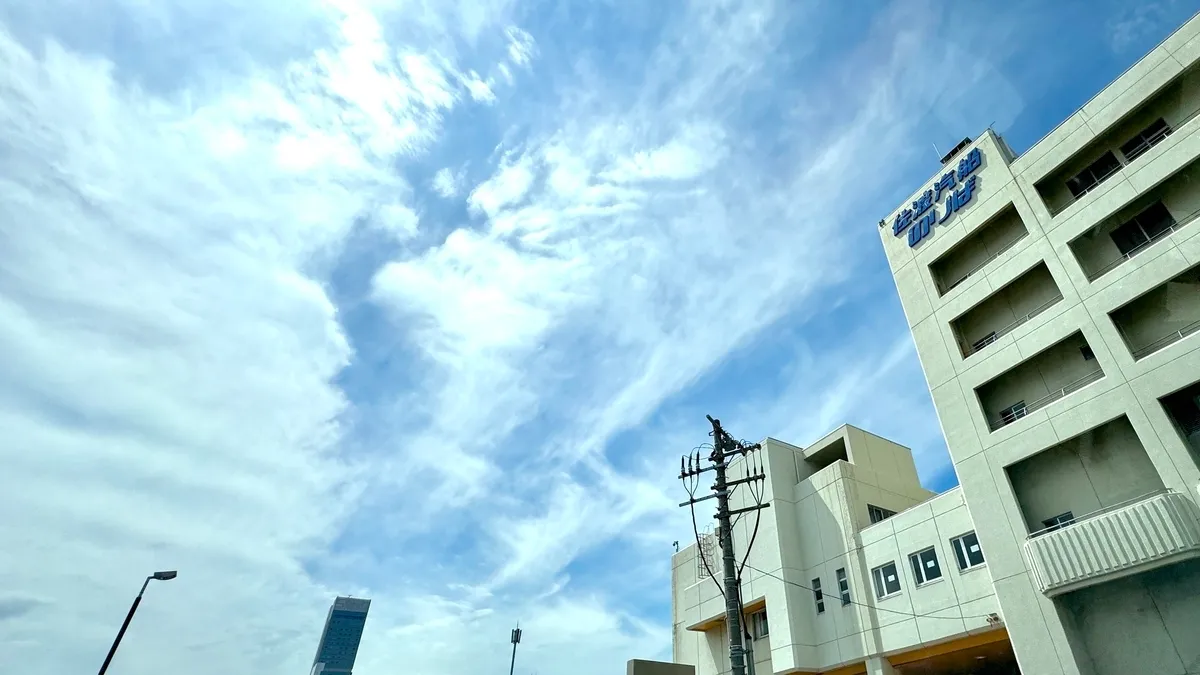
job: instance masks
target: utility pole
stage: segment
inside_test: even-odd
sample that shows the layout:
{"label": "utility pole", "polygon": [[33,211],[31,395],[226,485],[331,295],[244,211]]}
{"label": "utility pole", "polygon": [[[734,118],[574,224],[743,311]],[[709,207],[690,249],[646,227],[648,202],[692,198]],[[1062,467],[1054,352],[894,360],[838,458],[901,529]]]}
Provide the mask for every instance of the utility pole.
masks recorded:
{"label": "utility pole", "polygon": [[[681,462],[681,481],[698,481],[699,475],[711,469],[715,474],[712,494],[697,498],[694,494],[694,486],[688,490],[692,499],[679,505],[693,507],[695,503],[712,498],[717,498],[718,535],[722,554],[723,587],[722,591],[725,601],[732,675],[746,675],[746,650],[744,646],[739,566],[733,549],[732,520],[734,515],[758,511],[771,505],[761,500],[762,493],[751,490],[758,502],[753,506],[730,510],[729,497],[738,486],[754,484],[765,479],[765,474],[752,472],[748,465],[746,478],[730,481],[727,476],[728,462],[739,456],[747,456],[760,448],[759,444],[746,444],[736,440],[722,428],[719,420],[706,416],[712,427],[712,451],[708,458],[709,466],[701,467],[699,453],[688,456],[686,466]],[[746,557],[750,553],[747,544]]]}
{"label": "utility pole", "polygon": [[516,648],[520,641],[522,633],[518,622],[517,627],[512,630],[511,633],[510,641],[512,645],[512,658],[510,664],[510,675],[513,675],[515,664],[515,660]]}

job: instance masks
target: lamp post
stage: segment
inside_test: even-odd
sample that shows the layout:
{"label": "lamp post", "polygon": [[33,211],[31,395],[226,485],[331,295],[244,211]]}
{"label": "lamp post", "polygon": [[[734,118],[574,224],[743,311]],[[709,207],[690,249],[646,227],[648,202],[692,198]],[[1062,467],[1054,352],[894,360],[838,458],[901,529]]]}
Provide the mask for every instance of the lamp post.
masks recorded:
{"label": "lamp post", "polygon": [[177,570],[157,572],[147,577],[133,603],[97,675],[105,675],[112,659],[140,603],[150,580],[168,581],[177,577]]}

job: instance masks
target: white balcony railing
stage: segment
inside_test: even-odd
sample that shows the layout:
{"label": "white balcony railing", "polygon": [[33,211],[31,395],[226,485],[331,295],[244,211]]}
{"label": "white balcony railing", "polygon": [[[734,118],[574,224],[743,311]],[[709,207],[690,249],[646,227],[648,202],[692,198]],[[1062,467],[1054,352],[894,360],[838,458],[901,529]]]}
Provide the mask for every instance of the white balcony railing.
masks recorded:
{"label": "white balcony railing", "polygon": [[1118,157],[1118,165],[1099,178],[1090,186],[1076,195],[1069,201],[1051,210],[1051,215],[1056,216],[1094,190],[1101,184],[1133,163],[1147,152],[1188,123],[1200,115],[1200,109],[1193,111],[1183,118],[1175,122],[1175,128],[1167,127],[1144,139],[1143,145],[1123,162]]}
{"label": "white balcony railing", "polygon": [[1084,271],[1089,282],[1093,282],[1143,252],[1149,249],[1155,244],[1161,241],[1177,231],[1194,222],[1200,217],[1200,210],[1196,210],[1180,218],[1172,225],[1125,253],[1111,260],[1093,271]]}
{"label": "white balcony railing", "polygon": [[1163,490],[1086,515],[1061,528],[1032,533],[1023,546],[1035,581],[1044,594],[1052,596],[1192,558],[1200,557],[1200,510],[1188,495],[1170,490]]}
{"label": "white balcony railing", "polygon": [[1017,237],[1000,245],[995,251],[991,253],[983,260],[951,282],[940,284],[940,295],[944,296],[975,274],[986,267],[990,263],[1009,250],[1028,235],[1028,231],[1022,231],[1022,233]]}
{"label": "white balcony railing", "polygon": [[985,337],[968,346],[962,348],[965,358],[977,353],[992,344],[1063,299],[1063,295],[1059,295],[1041,305],[1002,328],[996,330]]}
{"label": "white balcony railing", "polygon": [[1135,361],[1167,347],[1192,335],[1200,332],[1200,321],[1192,323],[1165,336],[1143,347],[1132,351]]}
{"label": "white balcony railing", "polygon": [[1012,407],[998,417],[988,420],[991,431],[995,431],[1037,411],[1079,390],[1092,383],[1101,380],[1105,375],[1102,369],[1098,369],[1030,403],[1020,406]]}

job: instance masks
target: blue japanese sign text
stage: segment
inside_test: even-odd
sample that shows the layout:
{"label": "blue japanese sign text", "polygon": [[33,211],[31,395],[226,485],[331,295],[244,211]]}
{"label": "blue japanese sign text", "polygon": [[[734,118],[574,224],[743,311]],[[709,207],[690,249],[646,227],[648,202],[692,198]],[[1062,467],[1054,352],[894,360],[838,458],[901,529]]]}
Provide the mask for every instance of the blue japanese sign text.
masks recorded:
{"label": "blue japanese sign text", "polygon": [[[952,215],[965,207],[971,200],[976,190],[977,176],[973,175],[982,163],[982,152],[977,148],[973,148],[959,162],[956,170],[952,169],[941,176],[930,189],[925,190],[912,203],[910,208],[905,208],[897,215],[893,224],[893,234],[898,236],[907,231],[908,235],[908,242],[911,248],[930,235],[934,225],[945,223]],[[945,195],[944,213],[939,217],[937,211],[939,205]]]}

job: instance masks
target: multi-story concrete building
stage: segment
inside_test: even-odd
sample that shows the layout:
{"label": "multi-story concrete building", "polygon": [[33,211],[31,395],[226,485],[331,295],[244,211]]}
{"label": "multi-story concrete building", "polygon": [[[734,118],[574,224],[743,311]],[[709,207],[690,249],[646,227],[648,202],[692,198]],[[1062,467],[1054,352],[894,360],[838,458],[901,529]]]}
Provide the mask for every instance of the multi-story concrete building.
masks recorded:
{"label": "multi-story concrete building", "polygon": [[[743,551],[754,538],[742,577],[742,595],[756,675],[801,672],[849,675],[899,672],[905,675],[970,672],[1008,674],[1015,672],[1015,663],[974,526],[958,487],[937,496],[921,487],[909,449],[854,427],[844,426],[804,449],[768,437],[754,460],[765,475],[762,497],[773,505],[763,512],[756,532],[754,515],[743,516],[733,529],[735,551]],[[697,675],[713,675],[730,670],[723,597],[709,570],[721,579],[719,550],[710,533],[673,557],[674,661],[696,666]],[[733,496],[736,509],[749,506],[750,488],[743,484]],[[739,460],[730,469],[731,479],[746,477],[747,462]]]}
{"label": "multi-story concrete building", "polygon": [[988,571],[1022,671],[1028,674],[1131,673],[1146,675],[1200,673],[1200,525],[1196,503],[1200,481],[1200,170],[1200,20],[1197,15],[1055,129],[1019,157],[991,130],[959,145],[915,195],[879,224],[881,236],[969,512],[988,557]]}
{"label": "multi-story concrete building", "polygon": [[370,606],[370,599],[345,597],[339,596],[334,601],[329,611],[313,663],[313,674],[334,675],[351,675]]}
{"label": "multi-story concrete building", "polygon": [[[1018,155],[992,130],[958,145],[922,188],[878,226],[961,487],[934,497],[920,487],[907,449],[848,426],[803,450],[769,438],[763,443],[765,510],[742,581],[756,675],[808,672],[858,674],[1024,673],[1028,675],[1200,675],[1200,270],[1200,21],[1197,15],[1033,147]],[[729,671],[722,598],[701,562],[714,551],[709,537],[674,556],[675,661],[695,665],[698,675]],[[734,550],[743,551],[752,537],[746,516],[734,532]]]}

